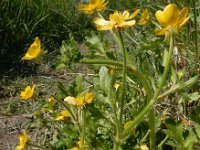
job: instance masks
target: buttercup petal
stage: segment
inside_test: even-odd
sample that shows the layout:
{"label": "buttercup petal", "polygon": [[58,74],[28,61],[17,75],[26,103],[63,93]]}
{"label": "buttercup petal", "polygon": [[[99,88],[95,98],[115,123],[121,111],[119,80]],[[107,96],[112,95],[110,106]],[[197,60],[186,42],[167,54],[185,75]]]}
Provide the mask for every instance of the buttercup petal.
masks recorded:
{"label": "buttercup petal", "polygon": [[169,5],[165,7],[164,11],[157,11],[155,15],[159,23],[165,26],[169,24],[170,23],[172,23],[178,19],[178,15],[179,15],[177,6],[174,4],[169,4]]}
{"label": "buttercup petal", "polygon": [[179,19],[178,18],[178,23],[176,23],[180,26],[184,25],[189,19],[189,17],[187,17],[188,13],[188,8],[184,7],[181,12]]}
{"label": "buttercup petal", "polygon": [[132,21],[126,21],[125,23],[125,21],[119,24],[119,27],[129,27],[134,25],[136,21],[134,20],[130,20]]}
{"label": "buttercup petal", "polygon": [[140,11],[140,9],[136,9],[133,14],[129,17],[129,20],[134,18]]}
{"label": "buttercup petal", "polygon": [[165,35],[167,31],[167,28],[163,28],[161,29],[156,29],[155,32],[156,35]]}
{"label": "buttercup petal", "polygon": [[94,23],[95,23],[98,30],[111,30],[112,29],[114,25],[111,21],[107,21],[104,19],[100,18],[96,18],[94,21]]}

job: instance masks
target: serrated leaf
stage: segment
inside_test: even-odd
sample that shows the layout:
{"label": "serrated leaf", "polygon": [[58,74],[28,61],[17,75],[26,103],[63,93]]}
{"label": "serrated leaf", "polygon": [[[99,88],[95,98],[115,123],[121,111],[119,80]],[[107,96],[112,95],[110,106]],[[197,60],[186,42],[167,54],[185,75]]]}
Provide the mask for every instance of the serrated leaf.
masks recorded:
{"label": "serrated leaf", "polygon": [[106,92],[106,94],[109,94],[111,90],[113,90],[114,85],[114,81],[111,74],[110,74],[108,69],[104,66],[102,66],[99,73],[100,83],[101,88],[105,91],[103,92]]}
{"label": "serrated leaf", "polygon": [[177,123],[173,120],[171,119],[166,119],[165,124],[168,129],[168,130],[165,129],[163,130],[165,134],[166,134],[171,138],[173,139],[181,145],[183,145],[184,140],[183,135],[183,125],[181,123]]}

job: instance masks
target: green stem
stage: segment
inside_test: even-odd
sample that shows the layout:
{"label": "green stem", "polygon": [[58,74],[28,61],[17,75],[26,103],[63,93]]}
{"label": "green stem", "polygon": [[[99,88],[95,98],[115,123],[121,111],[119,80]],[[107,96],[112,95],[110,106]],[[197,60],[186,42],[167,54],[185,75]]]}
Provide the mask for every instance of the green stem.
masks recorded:
{"label": "green stem", "polygon": [[[123,50],[123,59],[124,57],[123,62],[123,83],[127,82],[126,81],[126,53],[121,32],[119,30],[119,34],[120,38],[117,36],[115,32],[112,31],[114,30],[110,30],[110,31],[119,47]],[[149,127],[151,131],[150,134],[150,147],[151,149],[155,149],[156,141],[155,121],[155,117],[154,110],[152,109],[149,114]],[[120,114],[119,123],[119,127],[121,127],[122,122],[122,118],[124,106],[125,92],[125,85],[122,85],[123,90],[121,106],[120,111],[121,109]],[[151,92],[148,86],[146,93],[147,93],[148,102],[149,101],[151,101],[149,100],[153,97],[152,96]],[[131,36],[124,31],[127,36],[135,43],[138,44],[132,37],[131,39]],[[102,18],[103,18],[101,14],[99,12],[98,15]],[[141,82],[143,80],[142,78]]]}
{"label": "green stem", "polygon": [[155,122],[155,115],[154,110],[152,107],[148,115],[149,120],[148,121],[150,132],[150,137],[149,135],[150,141],[150,150],[154,150],[156,146],[156,137]]}
{"label": "green stem", "polygon": [[121,138],[123,126],[123,117],[124,109],[125,97],[126,93],[125,95],[126,89],[126,72],[127,68],[126,57],[126,51],[124,45],[123,38],[121,32],[122,31],[117,32],[119,33],[120,41],[117,42],[120,48],[121,46],[123,53],[123,71],[122,86],[122,91],[121,102],[120,106],[119,121],[119,126],[116,126],[117,128],[116,140],[115,144],[114,149],[118,150],[121,146],[121,142],[120,141],[122,140],[120,140],[122,137]]}
{"label": "green stem", "polygon": [[82,144],[80,148],[83,149],[85,148],[85,140],[86,142],[85,137],[85,126],[86,118],[86,114],[84,109],[83,108],[81,112],[82,112],[81,116],[82,114],[82,121],[81,119],[82,125],[82,131],[81,140],[83,144]]}
{"label": "green stem", "polygon": [[165,143],[168,138],[168,136],[166,136],[160,143],[158,146],[158,148],[161,148],[164,143]]}
{"label": "green stem", "polygon": [[196,0],[192,0],[193,4],[194,14],[194,22],[195,36],[195,47],[196,53],[194,61],[194,68],[196,71],[197,67],[196,69],[197,65],[197,62],[196,62],[198,59],[199,54],[198,53],[198,37],[197,33],[198,35],[197,26],[197,11],[196,4]]}
{"label": "green stem", "polygon": [[125,98],[126,88],[126,74],[127,70],[126,55],[126,51],[124,46],[123,39],[121,32],[119,30],[120,41],[121,39],[121,44],[123,48],[122,51],[123,49],[123,72],[122,87],[122,96],[121,100],[120,113],[119,119],[120,127],[121,128],[120,130],[122,129],[123,117]]}
{"label": "green stem", "polygon": [[165,97],[170,94],[174,93],[180,90],[191,87],[193,85],[198,81],[199,77],[197,74],[196,76],[195,76],[192,78],[191,78],[183,83],[181,83],[174,85],[168,90],[164,91],[163,93],[159,95],[157,99],[159,100]]}
{"label": "green stem", "polygon": [[158,87],[153,97],[148,104],[140,113],[133,121],[128,128],[125,129],[123,133],[124,137],[126,137],[126,139],[129,135],[130,137],[130,130],[136,126],[148,112],[150,110],[157,100],[158,97],[161,91],[166,80],[169,68],[172,55],[173,45],[173,35],[170,35],[170,44],[169,51],[168,55],[166,59],[166,66],[165,64],[164,72],[160,81],[158,85]]}
{"label": "green stem", "polygon": [[77,119],[74,115],[70,108],[67,106],[65,102],[59,99],[56,99],[59,103],[63,105],[67,110],[68,112],[69,110],[69,114],[70,113],[72,118],[76,124],[79,132],[80,134],[81,128],[81,127]]}

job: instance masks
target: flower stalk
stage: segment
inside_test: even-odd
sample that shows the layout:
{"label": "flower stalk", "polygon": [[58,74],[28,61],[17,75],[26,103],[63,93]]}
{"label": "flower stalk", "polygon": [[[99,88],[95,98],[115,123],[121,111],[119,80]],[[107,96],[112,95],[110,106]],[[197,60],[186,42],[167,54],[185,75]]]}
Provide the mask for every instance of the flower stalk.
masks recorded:
{"label": "flower stalk", "polygon": [[165,68],[161,79],[158,85],[158,87],[153,97],[150,101],[149,103],[140,113],[133,121],[130,125],[126,130],[124,130],[123,134],[124,138],[126,138],[130,136],[130,135],[129,131],[133,128],[141,121],[145,114],[147,114],[147,113],[152,107],[156,102],[161,91],[166,80],[170,64],[172,55],[173,47],[173,34],[170,34],[170,44],[168,56],[167,56]]}
{"label": "flower stalk", "polygon": [[59,99],[55,99],[62,105],[64,106],[62,107],[65,107],[67,111],[69,111],[70,114],[73,120],[77,126],[77,128],[80,134],[81,132],[81,127],[77,119],[71,110],[65,103],[65,102]]}

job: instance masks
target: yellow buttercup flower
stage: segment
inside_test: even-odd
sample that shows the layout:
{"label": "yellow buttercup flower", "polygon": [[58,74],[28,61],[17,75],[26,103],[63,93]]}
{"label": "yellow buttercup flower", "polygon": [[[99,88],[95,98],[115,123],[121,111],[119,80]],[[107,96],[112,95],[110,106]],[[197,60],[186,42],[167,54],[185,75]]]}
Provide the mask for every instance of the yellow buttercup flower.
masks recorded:
{"label": "yellow buttercup flower", "polygon": [[140,145],[140,150],[148,150],[150,149],[146,146],[148,145],[142,144],[144,145]]}
{"label": "yellow buttercup flower", "polygon": [[184,7],[180,12],[176,4],[170,4],[166,6],[163,11],[160,10],[156,12],[155,16],[158,21],[163,27],[162,29],[156,29],[155,31],[156,35],[167,35],[171,33],[175,33],[179,31],[182,26],[189,20],[188,13],[188,8],[186,7]]}
{"label": "yellow buttercup flower", "polygon": [[108,2],[107,2],[104,0],[90,0],[88,4],[80,4],[79,7],[80,10],[87,14],[92,14],[90,13],[96,12],[103,11],[101,10],[105,9],[106,6]]}
{"label": "yellow buttercup flower", "polygon": [[71,116],[69,112],[66,110],[62,110],[64,111],[61,111],[59,115],[55,120],[58,121],[64,120],[65,118],[69,118]]}
{"label": "yellow buttercup flower", "polygon": [[69,150],[80,150],[80,148],[76,147],[74,147]]}
{"label": "yellow buttercup flower", "polygon": [[81,106],[81,107],[85,105],[86,103],[85,104],[85,100],[84,96],[79,96],[81,97],[77,97],[75,100],[77,106]]}
{"label": "yellow buttercup flower", "polygon": [[76,146],[70,149],[71,150],[78,150],[83,149],[88,150],[88,146],[85,141],[84,142],[81,138],[77,143],[78,146]]}
{"label": "yellow buttercup flower", "polygon": [[89,104],[92,103],[92,102],[94,98],[94,94],[92,92],[88,92],[87,94],[86,92],[84,99],[85,97],[84,101]]}
{"label": "yellow buttercup flower", "polygon": [[55,104],[55,98],[51,96],[48,100],[48,102],[50,106],[54,106]]}
{"label": "yellow buttercup flower", "polygon": [[[134,122],[130,120],[131,121],[127,121],[124,125],[124,129],[126,129]],[[135,129],[133,127],[133,130],[132,128],[130,132],[133,134],[135,133]]]}
{"label": "yellow buttercup flower", "polygon": [[148,10],[146,8],[145,10],[141,15],[141,19],[140,19],[138,24],[140,25],[144,25],[148,22],[150,17],[149,14]]}
{"label": "yellow buttercup flower", "polygon": [[16,150],[24,150],[25,146],[28,141],[28,139],[27,135],[25,131],[23,131],[23,133],[17,138],[20,140],[20,144],[16,146]]}
{"label": "yellow buttercup flower", "polygon": [[132,19],[139,13],[140,10],[138,8],[134,13],[130,15],[131,14],[127,11],[123,11],[125,12],[121,13],[117,11],[113,12],[115,13],[109,15],[109,21],[106,20],[102,18],[96,18],[94,19],[94,23],[95,23],[98,30],[112,30],[113,28],[117,30],[121,30],[119,29],[130,27],[134,25],[136,21]]}
{"label": "yellow buttercup flower", "polygon": [[91,92],[89,92],[87,93],[86,94],[75,98],[76,97],[73,97],[69,96],[64,99],[64,102],[65,100],[68,104],[76,106],[80,106],[81,107],[87,104],[93,103],[92,102],[94,99],[94,94]]}
{"label": "yellow buttercup flower", "polygon": [[21,60],[30,60],[38,58],[42,52],[41,45],[41,43],[38,37],[36,37],[34,43],[32,44],[31,45],[26,53],[24,57],[23,56]]}
{"label": "yellow buttercup flower", "polygon": [[24,91],[22,91],[20,95],[21,99],[26,100],[32,97],[33,97],[34,93],[35,86],[34,84],[32,88],[29,86],[26,87]]}
{"label": "yellow buttercup flower", "polygon": [[75,107],[76,103],[76,98],[71,96],[69,96],[65,98],[64,101],[71,105],[74,105]]}
{"label": "yellow buttercup flower", "polygon": [[115,82],[114,87],[116,90],[117,91],[120,86],[120,84],[116,83]]}

